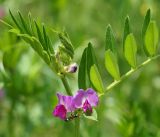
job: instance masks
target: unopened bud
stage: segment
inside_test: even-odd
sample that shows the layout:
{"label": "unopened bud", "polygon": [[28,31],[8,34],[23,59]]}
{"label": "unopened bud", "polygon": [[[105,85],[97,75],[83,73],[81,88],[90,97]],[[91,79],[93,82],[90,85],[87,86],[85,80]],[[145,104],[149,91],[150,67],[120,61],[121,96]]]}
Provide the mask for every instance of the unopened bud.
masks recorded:
{"label": "unopened bud", "polygon": [[71,64],[69,66],[65,66],[64,68],[66,72],[71,73],[75,73],[76,72],[78,67],[76,66],[79,66],[75,63]]}

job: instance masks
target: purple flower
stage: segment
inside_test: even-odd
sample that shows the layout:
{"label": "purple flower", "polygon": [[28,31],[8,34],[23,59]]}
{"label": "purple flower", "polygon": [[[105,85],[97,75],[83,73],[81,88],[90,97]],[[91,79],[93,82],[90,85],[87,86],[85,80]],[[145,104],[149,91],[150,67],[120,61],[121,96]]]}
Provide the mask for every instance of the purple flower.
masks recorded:
{"label": "purple flower", "polygon": [[94,90],[90,88],[85,91],[81,89],[80,89],[76,95],[75,96],[73,100],[75,107],[76,108],[83,108],[83,111],[86,112],[88,110],[92,112],[92,109],[90,108],[97,106],[98,104],[98,100],[99,102],[98,96]]}
{"label": "purple flower", "polygon": [[65,96],[59,93],[57,93],[58,100],[58,104],[55,108],[53,112],[53,115],[62,119],[63,120],[67,119],[66,118],[67,112],[71,112],[74,111],[75,108],[72,102],[73,98],[72,96]]}
{"label": "purple flower", "polygon": [[[75,114],[78,113],[77,110],[80,110],[82,115],[84,113],[89,116],[90,115],[92,114],[92,107],[96,107],[98,104],[99,98],[98,100],[98,95],[96,93],[93,89],[90,88],[85,91],[82,89],[78,90],[78,91],[75,96],[66,96],[59,93],[57,94],[58,100],[58,104],[55,108],[53,112],[53,114],[55,117],[59,117],[60,119],[65,120],[72,117],[74,113]],[[67,115],[69,112],[71,116],[70,115],[67,119]]]}

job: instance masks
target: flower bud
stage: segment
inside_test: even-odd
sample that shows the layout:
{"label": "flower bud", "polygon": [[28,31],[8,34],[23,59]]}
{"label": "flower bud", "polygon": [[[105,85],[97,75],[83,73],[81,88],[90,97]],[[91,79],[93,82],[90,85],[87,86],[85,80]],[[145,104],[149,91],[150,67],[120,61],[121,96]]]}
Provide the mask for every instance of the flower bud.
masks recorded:
{"label": "flower bud", "polygon": [[71,64],[69,66],[65,66],[64,68],[66,72],[71,73],[75,73],[77,71],[78,65],[75,63]]}
{"label": "flower bud", "polygon": [[83,105],[83,109],[84,113],[88,116],[91,116],[92,112],[92,107],[89,103],[88,100],[86,100]]}

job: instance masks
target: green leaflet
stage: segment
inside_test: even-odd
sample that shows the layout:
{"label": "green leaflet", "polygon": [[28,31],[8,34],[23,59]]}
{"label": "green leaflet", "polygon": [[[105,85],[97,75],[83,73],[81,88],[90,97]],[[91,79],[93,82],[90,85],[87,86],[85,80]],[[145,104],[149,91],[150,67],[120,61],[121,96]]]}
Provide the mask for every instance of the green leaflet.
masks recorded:
{"label": "green leaflet", "polygon": [[45,44],[45,42],[43,38],[43,35],[36,21],[34,21],[35,24],[38,37],[38,38],[40,42],[43,47],[44,50],[47,51],[48,51],[48,48]]}
{"label": "green leaflet", "polygon": [[[98,68],[98,64],[97,62],[95,53],[93,47],[91,43],[89,43],[87,49],[87,74],[89,78],[90,87],[91,87],[95,88],[97,92],[102,93],[104,92],[103,85],[100,74],[99,73]],[[93,79],[95,79],[95,77],[99,78],[97,80],[98,83],[95,83]],[[94,71],[95,73],[96,74],[91,74],[91,71]],[[94,69],[93,67],[94,65]]]}
{"label": "green leaflet", "polygon": [[48,35],[47,36],[47,42],[49,49],[49,50],[51,54],[54,54],[54,49],[53,49],[51,41]]}
{"label": "green leaflet", "polygon": [[103,93],[104,92],[104,88],[102,80],[99,72],[98,69],[95,64],[92,66],[91,65],[90,74],[90,79],[93,85],[96,89],[96,91],[100,92],[98,93]]}
{"label": "green leaflet", "polygon": [[105,53],[105,66],[107,70],[110,74],[115,80],[119,80],[120,78],[119,68],[118,65],[116,57],[114,53],[109,49],[109,51],[108,49]]}
{"label": "green leaflet", "polygon": [[44,26],[43,24],[43,36],[45,43],[45,44],[47,48],[48,51],[48,49],[47,44],[48,46],[48,41],[47,37],[46,30]]}
{"label": "green leaflet", "polygon": [[124,50],[124,55],[129,64],[132,68],[136,68],[137,64],[136,56],[137,52],[137,47],[135,39],[133,34],[131,33],[129,34],[128,34],[125,41]]}
{"label": "green leaflet", "polygon": [[90,72],[90,69],[92,65],[96,64],[98,67],[95,54],[93,47],[91,43],[88,43],[87,52],[87,72],[89,76]]}
{"label": "green leaflet", "polygon": [[97,118],[97,113],[95,109],[94,108],[91,116],[87,116],[84,114],[83,116],[88,119],[96,121],[98,121]]}
{"label": "green leaflet", "polygon": [[[105,66],[108,71],[115,80],[119,80],[120,78],[119,70],[117,62],[116,53],[115,43],[115,39],[110,25],[108,25],[106,35],[106,43],[105,52],[106,50],[105,55]],[[125,23],[124,38],[126,34],[127,32],[128,34],[129,28],[129,19],[127,18]]]}
{"label": "green leaflet", "polygon": [[49,55],[51,54],[49,53],[54,53],[53,46],[52,48],[51,42],[46,32],[46,29],[44,25],[43,26],[43,37],[45,46]]}
{"label": "green leaflet", "polygon": [[116,53],[115,44],[115,40],[114,35],[112,29],[110,25],[107,26],[106,37],[106,43],[105,50],[111,49],[110,50],[115,53]]}
{"label": "green leaflet", "polygon": [[50,58],[46,51],[43,51],[43,58],[45,62],[49,65],[50,63]]}
{"label": "green leaflet", "polygon": [[43,50],[43,49],[42,45],[37,38],[33,37],[32,36],[33,42],[33,44],[31,44],[32,48],[35,49],[36,53],[37,52],[41,57],[43,53],[42,54]]}
{"label": "green leaflet", "polygon": [[28,23],[29,21],[28,27],[30,28],[31,34],[32,36],[36,36],[36,32],[37,34],[35,24],[31,16],[31,13],[29,11],[28,16]]}
{"label": "green leaflet", "polygon": [[150,21],[151,16],[150,9],[148,9],[145,16],[142,29],[142,37],[144,41],[145,34],[148,26],[148,25]]}
{"label": "green leaflet", "polygon": [[158,47],[158,43],[159,33],[157,25],[155,21],[151,21],[148,26],[147,31],[146,29],[145,40],[145,48],[147,51],[149,55],[150,56],[154,56],[156,53]]}
{"label": "green leaflet", "polygon": [[54,53],[54,51],[51,44],[50,40],[46,32],[45,26],[43,24],[43,37],[45,42],[46,48],[47,46],[47,51],[51,53]]}
{"label": "green leaflet", "polygon": [[144,19],[142,30],[142,34],[143,44],[143,48],[146,55],[149,56],[149,54],[145,46],[145,34],[148,26],[151,18],[151,14],[150,9],[148,9]]}
{"label": "green leaflet", "polygon": [[19,16],[21,21],[22,27],[23,25],[24,30],[27,34],[31,34],[31,33],[26,23],[26,22],[20,12],[18,11]]}
{"label": "green leaflet", "polygon": [[90,74],[90,70],[91,66],[95,63],[95,57],[92,57],[96,54],[93,54],[93,51],[91,43],[89,43],[87,48],[85,48],[84,52],[83,52],[80,64],[78,75],[78,80],[79,88],[88,89],[86,88],[92,87],[92,86],[89,75]]}
{"label": "green leaflet", "polygon": [[86,89],[87,87],[86,81],[87,73],[86,68],[87,60],[86,56],[87,52],[87,48],[85,48],[82,55],[79,67],[78,76],[78,85],[79,89]]}
{"label": "green leaflet", "polygon": [[10,15],[13,21],[20,30],[23,31],[22,27],[20,25],[12,13],[10,9],[9,11]]}
{"label": "green leaflet", "polygon": [[124,32],[123,37],[123,50],[124,48],[125,40],[127,36],[130,32],[130,23],[129,16],[127,16],[125,20]]}

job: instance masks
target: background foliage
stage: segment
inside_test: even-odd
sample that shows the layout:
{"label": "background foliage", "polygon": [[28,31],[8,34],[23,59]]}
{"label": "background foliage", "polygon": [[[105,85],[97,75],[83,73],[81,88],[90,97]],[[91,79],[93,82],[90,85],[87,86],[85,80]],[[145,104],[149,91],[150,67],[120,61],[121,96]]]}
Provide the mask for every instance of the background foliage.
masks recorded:
{"label": "background foliage", "polygon": [[[57,91],[65,91],[58,78],[33,51],[26,43],[18,38],[13,33],[8,33],[8,29],[2,24],[0,24],[1,31],[0,32],[0,137],[15,137],[39,137],[37,136],[52,137],[71,136],[71,133],[74,129],[72,122],[68,123],[63,122],[53,117],[52,112],[53,108],[57,102],[56,96],[55,95]],[[26,1],[16,0],[0,0],[0,18],[4,19],[4,18],[8,19],[8,9],[15,10],[20,10],[26,16],[29,10],[34,18],[44,22],[48,26],[58,30],[66,29],[76,50],[74,60],[79,63],[84,48],[87,47],[87,43],[91,41],[95,49],[97,58],[100,68],[100,73],[102,74],[105,85],[111,82],[112,79],[105,69],[104,62],[105,36],[107,24],[111,24],[116,38],[116,46],[120,55],[121,55],[119,61],[121,72],[124,73],[130,69],[122,54],[123,46],[122,39],[123,35],[124,19],[128,14],[130,17],[130,24],[138,46],[138,60],[142,61],[145,57],[142,48],[141,30],[145,14],[148,8],[151,8],[153,18],[156,20],[160,29],[160,16],[159,11],[160,2],[157,0],[98,0],[86,0],[85,2],[81,0],[44,0],[30,0]],[[81,135],[87,137],[93,136],[108,137],[131,137],[135,136],[146,137],[160,137],[160,99],[159,101],[160,95],[160,65],[159,60],[156,60],[145,67],[126,80],[115,88],[108,94],[102,97],[98,109],[98,122],[86,120],[81,120]],[[78,83],[74,83],[77,78],[77,74],[70,76],[70,81],[69,81],[72,86],[72,90],[75,91],[78,89]],[[51,32],[50,35],[55,46],[59,43],[57,36]],[[6,58],[6,68],[5,72],[2,63],[2,58]]]}

